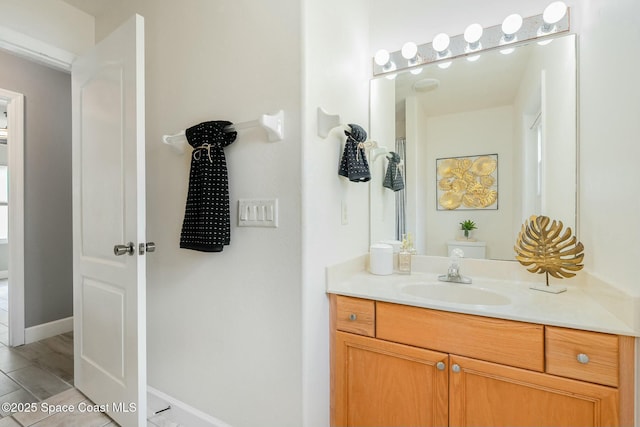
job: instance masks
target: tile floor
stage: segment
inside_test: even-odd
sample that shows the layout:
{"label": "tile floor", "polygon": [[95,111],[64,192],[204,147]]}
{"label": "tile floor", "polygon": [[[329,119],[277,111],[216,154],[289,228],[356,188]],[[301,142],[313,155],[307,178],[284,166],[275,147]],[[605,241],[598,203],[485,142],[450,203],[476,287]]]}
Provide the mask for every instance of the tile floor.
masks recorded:
{"label": "tile floor", "polygon": [[[0,403],[37,403],[36,408],[41,409],[43,402],[53,405],[65,404],[77,406],[82,402],[91,403],[84,395],[74,388],[73,339],[73,332],[60,335],[22,346],[11,348],[7,347],[8,335],[7,279],[0,279]],[[40,411],[33,413],[16,413],[12,415],[0,408],[0,427],[115,427],[119,425],[103,414],[84,412],[48,414]],[[148,420],[147,427],[179,427],[179,424],[170,421],[163,415],[154,415]]]}
{"label": "tile floor", "polygon": [[[41,402],[47,402],[51,404],[77,404],[88,399],[73,387],[73,333],[67,333],[29,344],[13,348],[0,343],[0,403],[37,403],[36,408],[41,409]],[[99,427],[116,425],[105,414],[97,413],[47,414],[40,411],[33,413],[24,412],[11,414],[4,408],[0,408],[0,427],[11,427],[92,426]]]}

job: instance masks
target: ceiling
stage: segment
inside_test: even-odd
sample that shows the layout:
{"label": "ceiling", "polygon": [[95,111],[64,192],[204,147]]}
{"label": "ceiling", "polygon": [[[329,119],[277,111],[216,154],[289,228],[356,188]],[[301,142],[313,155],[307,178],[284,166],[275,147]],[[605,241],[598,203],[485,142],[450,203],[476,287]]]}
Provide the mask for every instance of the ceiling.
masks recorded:
{"label": "ceiling", "polygon": [[61,0],[66,3],[86,13],[95,17],[101,16],[108,11],[113,8],[115,3],[118,3],[122,0]]}
{"label": "ceiling", "polygon": [[[514,53],[507,55],[500,54],[497,50],[486,52],[475,62],[470,62],[463,58],[456,59],[450,68],[442,69],[434,64],[426,67],[424,71],[418,75],[413,75],[407,72],[399,74],[396,80],[396,96],[397,110],[404,110],[404,100],[410,96],[416,96],[426,115],[438,115],[489,108],[512,104],[516,95],[531,54],[532,44],[519,47]],[[439,82],[439,86],[431,91],[420,93],[415,92],[413,88],[414,83],[426,78],[435,79]]]}

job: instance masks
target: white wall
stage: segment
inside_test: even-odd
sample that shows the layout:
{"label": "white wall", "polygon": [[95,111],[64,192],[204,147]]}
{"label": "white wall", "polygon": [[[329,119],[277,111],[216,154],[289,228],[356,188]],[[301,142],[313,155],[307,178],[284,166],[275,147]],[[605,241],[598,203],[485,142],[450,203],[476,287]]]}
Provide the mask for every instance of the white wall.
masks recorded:
{"label": "white wall", "polygon": [[[470,218],[479,226],[474,232],[474,236],[487,244],[487,257],[494,259],[513,259],[513,244],[511,240],[512,220],[513,184],[512,144],[514,131],[512,105],[494,108],[444,115],[411,117],[407,113],[407,128],[418,126],[422,122],[426,122],[426,134],[420,135],[416,142],[419,162],[426,171],[426,180],[422,187],[422,193],[418,195],[424,202],[426,209],[418,216],[416,221],[428,236],[424,253],[428,255],[447,256],[447,241],[454,240],[459,234],[459,223]],[[498,192],[498,209],[445,211],[437,209],[437,176],[435,167],[437,158],[484,155],[485,154],[498,154],[497,188]]]}
{"label": "white wall", "polygon": [[[395,239],[395,215],[396,211],[395,204],[395,193],[383,186],[384,179],[388,162],[385,155],[380,155],[374,163],[371,155],[369,160],[372,176],[370,187],[370,235],[371,243]],[[383,78],[371,80],[370,85],[370,136],[372,140],[376,141],[379,147],[385,147],[389,151],[395,151],[395,141],[398,134],[397,130],[395,104],[395,80]],[[405,185],[405,191],[411,191],[411,189]],[[401,132],[404,136],[404,127]],[[408,229],[413,232],[413,228]]]}
{"label": "white wall", "polygon": [[[515,148],[514,167],[526,169],[532,165],[523,164],[523,150],[535,150],[535,142],[531,140],[530,127],[538,113],[542,112],[542,118],[544,133],[544,166],[541,210],[536,210],[533,202],[537,185],[533,177],[536,172],[530,170],[520,174],[515,174],[514,189],[514,199],[519,201],[514,205],[514,225],[522,224],[531,214],[540,213],[562,221],[564,226],[576,230],[577,142],[576,56],[575,51],[575,35],[554,40],[551,44],[543,46],[534,46],[516,97],[514,122],[516,129],[515,140],[522,142]],[[512,238],[514,242],[520,227],[514,227],[515,233]],[[523,183],[530,191],[524,190],[522,177],[527,182]],[[537,157],[537,152],[533,152],[533,158]]]}
{"label": "white wall", "polygon": [[576,209],[575,196],[577,146],[575,141],[577,128],[572,124],[576,123],[577,106],[576,97],[576,58],[574,54],[573,44],[570,39],[564,39],[553,42],[547,46],[548,54],[539,55],[541,62],[540,66],[544,74],[542,109],[544,152],[544,163],[543,213],[549,217],[563,221],[564,225],[570,227],[575,231],[575,213]]}
{"label": "white wall", "polygon": [[640,3],[636,0],[591,0],[581,3],[580,60],[580,195],[579,237],[586,247],[585,265],[590,271],[636,296],[640,295],[637,264],[640,257],[640,246],[636,244],[638,232],[633,230],[640,211],[640,169],[638,165],[640,150],[638,139],[640,132],[640,85],[637,78],[640,67],[640,58],[634,47],[640,45],[640,31],[637,18],[640,14]]}
{"label": "white wall", "polygon": [[4,28],[20,33],[75,54],[81,54],[94,45],[94,21],[93,17],[75,8],[60,0],[0,0],[0,34]]}
{"label": "white wall", "polygon": [[426,163],[427,154],[423,142],[427,138],[428,126],[427,120],[420,120],[426,116],[422,104],[415,95],[405,99],[405,129],[407,145],[406,173],[407,197],[406,204],[407,230],[412,230],[414,236],[415,248],[418,254],[426,254],[428,244],[427,223],[422,218],[423,213],[427,212],[430,196],[434,197],[430,190],[428,185],[421,185],[417,183],[428,183],[428,168],[421,166]]}
{"label": "white wall", "polygon": [[[304,427],[325,427],[329,425],[329,310],[325,288],[325,267],[367,252],[369,239],[369,221],[368,184],[350,182],[336,174],[345,139],[344,133],[335,131],[325,140],[317,136],[316,108],[321,106],[331,113],[340,115],[343,123],[356,123],[368,130],[368,102],[370,67],[367,34],[367,0],[356,0],[345,2],[338,0],[319,1],[305,0],[303,4],[303,78],[304,82],[303,173],[303,245],[304,255],[303,306],[303,334],[304,362],[303,381]],[[344,202],[347,208],[348,225],[341,225],[341,206]]]}
{"label": "white wall", "polygon": [[[135,12],[145,17],[147,140],[147,236],[159,249],[148,260],[148,384],[235,427],[249,426],[300,427],[302,418],[302,372],[301,173],[301,78],[300,5],[298,0],[185,0],[133,0],[96,21],[97,41]],[[232,217],[231,244],[221,253],[202,253],[178,248],[187,190],[191,150],[179,157],[160,142],[162,134],[172,133],[207,120],[247,121],[280,109],[285,111],[285,141],[268,143],[263,129],[240,131],[237,141],[225,150],[228,167]],[[237,228],[238,198],[279,198],[279,228]]]}

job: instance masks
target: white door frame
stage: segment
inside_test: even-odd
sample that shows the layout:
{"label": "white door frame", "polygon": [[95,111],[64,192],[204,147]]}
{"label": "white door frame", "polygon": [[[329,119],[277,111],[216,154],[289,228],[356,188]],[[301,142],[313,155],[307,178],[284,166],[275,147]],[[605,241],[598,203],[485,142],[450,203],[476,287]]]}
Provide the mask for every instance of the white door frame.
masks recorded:
{"label": "white door frame", "polygon": [[[12,130],[8,138],[8,157],[10,186],[9,191],[9,291],[9,346],[16,346],[25,344],[24,258],[24,96],[18,93],[0,89],[0,97],[10,100],[7,108],[8,122],[8,128]],[[27,59],[70,73],[72,63],[75,58],[74,54],[30,37],[0,25],[0,48]]]}
{"label": "white door frame", "polygon": [[9,346],[23,345],[25,340],[24,279],[24,146],[24,95],[0,88],[0,97],[8,101],[7,110],[7,127],[10,131],[7,138],[9,183],[9,201],[8,240],[9,244],[8,267],[10,277],[9,284]]}

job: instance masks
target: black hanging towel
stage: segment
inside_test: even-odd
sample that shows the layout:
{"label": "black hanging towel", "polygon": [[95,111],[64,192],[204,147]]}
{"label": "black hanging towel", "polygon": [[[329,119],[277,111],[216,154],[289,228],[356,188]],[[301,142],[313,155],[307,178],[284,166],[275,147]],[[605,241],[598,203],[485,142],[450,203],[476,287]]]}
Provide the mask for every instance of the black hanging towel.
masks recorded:
{"label": "black hanging towel", "polygon": [[237,132],[225,132],[224,128],[232,123],[227,121],[207,121],[194,126],[185,131],[188,142],[193,147],[188,192],[184,220],[180,240],[180,247],[205,252],[221,252],[224,245],[230,245],[230,214],[227,167],[223,148],[234,142],[237,136]]}
{"label": "black hanging towel", "polygon": [[389,160],[385,176],[383,183],[383,186],[392,190],[395,192],[404,189],[404,181],[399,167],[401,160],[400,156],[394,152],[389,152],[388,160]]}
{"label": "black hanging towel", "polygon": [[368,182],[371,178],[370,172],[365,153],[364,144],[363,144],[367,137],[366,131],[358,125],[354,124],[348,124],[352,132],[344,131],[347,138],[339,170],[339,175],[346,177],[353,182]]}

